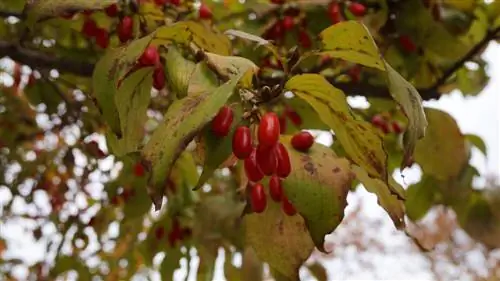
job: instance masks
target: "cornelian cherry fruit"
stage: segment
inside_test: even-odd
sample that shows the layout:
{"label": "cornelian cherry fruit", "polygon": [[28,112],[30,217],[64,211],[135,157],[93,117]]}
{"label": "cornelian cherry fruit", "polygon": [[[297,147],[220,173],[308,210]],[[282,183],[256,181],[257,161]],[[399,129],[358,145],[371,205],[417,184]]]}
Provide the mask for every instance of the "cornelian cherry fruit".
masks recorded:
{"label": "cornelian cherry fruit", "polygon": [[283,195],[282,202],[282,209],[286,215],[291,216],[295,215],[297,212],[294,206],[293,205],[285,195]]}
{"label": "cornelian cherry fruit", "polygon": [[212,18],[212,12],[208,6],[206,4],[202,3],[199,10],[199,17],[203,19],[208,19]]}
{"label": "cornelian cherry fruit", "polygon": [[109,6],[104,10],[107,16],[112,17],[113,17],[117,16],[118,12],[118,5],[115,3]]}
{"label": "cornelian cherry fruit", "polygon": [[396,134],[401,134],[403,131],[401,124],[397,121],[393,121],[391,125],[392,127],[392,131]]}
{"label": "cornelian cherry fruit", "polygon": [[285,115],[281,115],[279,118],[280,130],[280,134],[285,134],[286,130],[287,126],[286,128],[286,117]]}
{"label": "cornelian cherry fruit", "polygon": [[371,122],[374,126],[379,127],[380,127],[386,123],[386,121],[381,115],[377,114],[372,117]]}
{"label": "cornelian cherry fruit", "polygon": [[287,108],[285,112],[285,113],[290,120],[295,126],[299,126],[302,125],[302,119],[300,115],[297,112],[290,108]]}
{"label": "cornelian cherry fruit", "polygon": [[278,202],[282,199],[283,193],[282,185],[281,184],[281,180],[278,176],[274,175],[270,177],[269,182],[269,190],[271,198],[276,202]]}
{"label": "cornelian cherry fruit", "polygon": [[289,154],[285,146],[281,143],[279,143],[275,151],[277,159],[277,168],[276,173],[278,177],[284,178],[288,177],[288,176],[291,172],[291,163],[290,159]]}
{"label": "cornelian cherry fruit", "polygon": [[232,145],[233,154],[239,159],[245,159],[250,156],[251,153],[253,149],[252,144],[251,132],[249,128],[246,126],[239,126],[235,131],[233,136]]}
{"label": "cornelian cherry fruit", "polygon": [[263,148],[270,148],[274,146],[278,142],[280,131],[279,119],[276,113],[272,112],[267,112],[262,118],[259,125],[258,130],[258,137],[259,145]]}
{"label": "cornelian cherry fruit", "polygon": [[261,213],[265,210],[267,203],[266,197],[263,185],[260,183],[258,183],[249,187],[251,188],[250,193],[250,201],[253,212],[257,213]]}
{"label": "cornelian cherry fruit", "polygon": [[332,2],[332,3],[328,8],[328,14],[332,23],[335,24],[340,22],[341,20],[342,22],[342,16],[340,12],[340,4],[335,1],[336,2]]}
{"label": "cornelian cherry fruit", "polygon": [[160,90],[164,88],[165,86],[165,77],[164,68],[161,66],[159,66],[155,68],[153,74],[153,86],[156,90]]}
{"label": "cornelian cherry fruit", "polygon": [[145,172],[144,166],[139,162],[137,162],[134,167],[133,170],[134,170],[134,174],[135,176],[140,177],[144,176]]}
{"label": "cornelian cherry fruit", "polygon": [[86,19],[83,24],[82,31],[83,34],[88,37],[92,37],[96,35],[98,28],[96,22],[92,19]]}
{"label": "cornelian cherry fruit", "polygon": [[169,0],[155,0],[155,2],[154,0],[155,4],[161,6],[165,5],[168,1]]}
{"label": "cornelian cherry fruit", "polygon": [[308,33],[304,30],[300,30],[299,33],[298,40],[301,46],[306,49],[311,48],[312,44],[311,38],[310,37]]}
{"label": "cornelian cherry fruit", "polygon": [[417,49],[417,47],[413,41],[409,36],[405,35],[401,35],[399,38],[399,42],[401,46],[406,52],[411,53],[415,52]]}
{"label": "cornelian cherry fruit", "polygon": [[140,58],[139,57],[139,62],[140,66],[152,66],[157,65],[160,63],[160,59],[157,47],[155,46],[149,45],[144,51]]}
{"label": "cornelian cherry fruit", "polygon": [[125,16],[120,22],[117,27],[117,32],[119,39],[122,43],[126,42],[132,38],[133,28],[133,21],[132,17],[128,16]]}
{"label": "cornelian cherry fruit", "polygon": [[258,166],[264,175],[270,176],[271,175],[275,173],[277,169],[278,163],[276,152],[276,147],[272,147],[270,148],[264,147],[259,144],[257,148],[256,155],[257,162]]}
{"label": "cornelian cherry fruit", "polygon": [[226,134],[228,134],[233,121],[233,112],[231,108],[229,106],[225,105],[220,109],[218,113],[212,121],[212,130],[215,135],[219,137],[223,137],[228,135]]}
{"label": "cornelian cherry fruit", "polygon": [[293,136],[291,141],[292,147],[299,151],[305,152],[306,151],[312,146],[314,142],[314,138],[310,133],[306,131],[303,131],[298,133]]}
{"label": "cornelian cherry fruit", "polygon": [[98,28],[95,33],[95,37],[96,43],[99,47],[104,49],[108,47],[109,45],[109,35],[107,30],[102,28]]}
{"label": "cornelian cherry fruit", "polygon": [[354,2],[349,5],[349,11],[354,15],[358,17],[364,16],[366,12],[366,8],[363,4]]}
{"label": "cornelian cherry fruit", "polygon": [[290,30],[294,27],[295,23],[294,22],[294,18],[291,16],[285,16],[282,21],[282,25],[285,30]]}
{"label": "cornelian cherry fruit", "polygon": [[257,182],[261,180],[264,176],[263,172],[260,169],[257,163],[256,150],[254,147],[250,155],[244,161],[244,168],[248,179],[253,182]]}

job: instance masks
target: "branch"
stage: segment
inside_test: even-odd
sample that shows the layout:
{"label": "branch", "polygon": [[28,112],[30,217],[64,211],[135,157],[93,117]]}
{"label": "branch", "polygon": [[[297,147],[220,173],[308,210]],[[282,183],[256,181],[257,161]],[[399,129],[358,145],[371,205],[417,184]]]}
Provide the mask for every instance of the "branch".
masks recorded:
{"label": "branch", "polygon": [[55,69],[83,76],[91,76],[94,68],[94,64],[83,61],[80,61],[57,56],[53,54],[50,54],[35,50],[23,47],[11,42],[0,40],[0,58],[9,57],[13,60],[29,66],[33,68],[51,69]]}

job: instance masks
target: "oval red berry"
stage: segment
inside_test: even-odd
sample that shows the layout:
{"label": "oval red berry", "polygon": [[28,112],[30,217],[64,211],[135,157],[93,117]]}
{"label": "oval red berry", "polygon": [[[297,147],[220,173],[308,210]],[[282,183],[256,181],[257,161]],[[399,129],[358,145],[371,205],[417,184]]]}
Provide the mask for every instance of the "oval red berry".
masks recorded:
{"label": "oval red berry", "polygon": [[199,17],[203,19],[208,19],[212,18],[212,12],[208,6],[206,4],[202,3],[199,10]]}
{"label": "oval red berry", "polygon": [[105,7],[105,12],[107,16],[111,17],[115,17],[118,13],[118,5],[115,3],[111,5],[106,8]]}
{"label": "oval red berry", "polygon": [[397,134],[401,134],[403,131],[401,124],[397,121],[393,121],[392,124],[392,128],[393,132]]}
{"label": "oval red berry", "polygon": [[278,142],[280,131],[280,126],[279,119],[276,113],[270,112],[264,115],[261,120],[259,125],[258,132],[258,136],[259,144],[264,148],[270,148],[274,146]]}
{"label": "oval red berry", "polygon": [[156,90],[160,90],[164,88],[165,86],[165,77],[164,68],[161,66],[157,67],[156,67],[153,73],[153,86]]}
{"label": "oval red berry", "polygon": [[251,188],[250,193],[250,201],[252,209],[255,213],[261,213],[265,210],[267,203],[266,197],[263,185],[259,183],[256,184],[250,187]]}
{"label": "oval red berry", "polygon": [[291,30],[294,26],[294,18],[291,16],[285,16],[282,21],[283,28],[286,30]]}
{"label": "oval red berry", "polygon": [[120,22],[118,26],[117,27],[117,32],[119,39],[122,43],[126,42],[132,38],[133,28],[133,21],[132,17],[128,16],[125,16]]}
{"label": "oval red berry", "polygon": [[279,143],[276,149],[276,155],[278,163],[277,164],[277,168],[276,173],[278,177],[284,178],[288,177],[288,176],[291,172],[291,164],[289,154],[285,146],[281,143]]}
{"label": "oval red berry", "polygon": [[259,167],[263,174],[269,176],[275,173],[276,173],[277,168],[278,164],[276,151],[277,147],[268,148],[264,147],[259,144],[257,148],[256,155],[258,167]]}
{"label": "oval red berry", "polygon": [[233,121],[233,113],[232,109],[228,106],[223,106],[219,111],[218,113],[212,121],[212,130],[215,135],[219,137],[223,137],[228,135],[226,134],[228,134]]}
{"label": "oval red berry", "polygon": [[108,47],[109,45],[109,35],[106,29],[99,28],[96,30],[95,37],[96,43],[99,47],[104,49]]}
{"label": "oval red berry", "polygon": [[314,142],[314,138],[309,132],[305,131],[297,133],[293,136],[291,141],[292,147],[299,151],[303,151],[304,152],[308,150],[313,144]]}
{"label": "oval red berry", "polygon": [[281,180],[278,176],[274,175],[270,177],[269,184],[269,190],[271,198],[275,201],[278,202],[282,199],[283,193],[281,182]]}
{"label": "oval red berry", "polygon": [[235,131],[233,136],[232,145],[233,154],[239,159],[245,159],[250,156],[251,153],[253,149],[252,144],[251,133],[250,129],[246,126],[239,126]]}
{"label": "oval red berry", "polygon": [[354,15],[359,17],[364,16],[366,12],[366,8],[363,4],[357,3],[351,3],[351,5],[349,7],[350,12]]}
{"label": "oval red berry", "polygon": [[157,65],[160,63],[160,59],[157,47],[155,46],[148,46],[144,51],[140,58],[139,59],[139,64],[142,66],[150,66]]}
{"label": "oval red berry", "polygon": [[285,195],[284,195],[282,199],[282,209],[286,215],[291,216],[295,215],[297,212],[294,206],[293,205]]}
{"label": "oval red berry", "polygon": [[258,166],[256,156],[256,150],[257,149],[253,148],[251,153],[248,158],[247,157],[244,161],[244,166],[245,172],[249,180],[253,182],[257,182],[261,180],[264,176],[264,175]]}
{"label": "oval red berry", "polygon": [[145,174],[145,170],[143,165],[139,162],[135,164],[134,169],[134,173],[137,177],[141,177]]}
{"label": "oval red berry", "polygon": [[286,110],[286,114],[287,116],[294,125],[298,126],[302,125],[302,119],[300,115],[297,112],[290,108],[287,108]]}

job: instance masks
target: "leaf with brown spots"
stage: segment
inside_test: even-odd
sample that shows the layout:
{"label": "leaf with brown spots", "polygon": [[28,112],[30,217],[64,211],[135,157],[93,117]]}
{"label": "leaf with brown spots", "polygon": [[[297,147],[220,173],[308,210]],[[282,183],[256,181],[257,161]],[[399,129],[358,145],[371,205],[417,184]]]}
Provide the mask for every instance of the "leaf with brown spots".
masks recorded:
{"label": "leaf with brown spots", "polygon": [[337,139],[341,144],[346,152],[348,157],[355,163],[366,169],[370,176],[378,178],[386,182],[387,180],[387,154],[383,145],[383,137],[376,129],[367,122],[361,119],[357,118],[351,110],[342,91],[334,87],[323,77],[317,74],[303,74],[292,77],[286,84],[285,88],[291,91],[297,96],[309,104],[318,114],[322,121],[334,131]]}
{"label": "leaf with brown spots", "polygon": [[281,210],[281,204],[273,202],[267,193],[267,199],[268,203],[265,211],[259,214],[253,213],[244,216],[244,227],[246,243],[253,248],[259,259],[269,264],[271,268],[277,271],[289,280],[299,280],[299,269],[306,260],[308,259],[314,248],[314,244],[307,230],[304,219],[300,215],[288,216]]}
{"label": "leaf with brown spots", "polygon": [[175,101],[170,107],[164,117],[163,123],[159,125],[142,151],[142,156],[145,163],[151,170],[151,175],[149,181],[151,187],[150,191],[153,202],[157,210],[161,208],[163,194],[166,180],[175,161],[187,145],[204,126],[210,122],[220,109],[232,95],[240,77],[236,77],[214,90],[187,97],[183,99]]}
{"label": "leaf with brown spots", "polygon": [[283,182],[283,186],[286,194],[301,215],[305,219],[308,230],[317,248],[325,253],[324,244],[324,236],[334,231],[343,218],[344,214],[344,210],[347,204],[346,197],[354,177],[350,170],[348,159],[337,157],[331,149],[319,144],[314,144],[307,153],[303,153],[296,150],[290,146],[291,136],[284,136],[281,140],[289,152],[292,166],[292,172]]}
{"label": "leaf with brown spots", "polygon": [[178,98],[182,98],[186,96],[188,91],[189,83],[197,65],[192,61],[184,57],[178,47],[174,45],[170,46],[166,55],[164,55],[165,59],[165,70],[170,91],[175,94]]}

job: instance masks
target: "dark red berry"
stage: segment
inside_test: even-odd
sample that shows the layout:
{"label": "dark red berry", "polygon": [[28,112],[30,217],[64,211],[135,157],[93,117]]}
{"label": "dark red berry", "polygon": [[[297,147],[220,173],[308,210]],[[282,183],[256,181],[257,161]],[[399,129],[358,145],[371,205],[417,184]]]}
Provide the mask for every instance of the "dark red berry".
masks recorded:
{"label": "dark red berry", "polygon": [[306,151],[312,146],[314,142],[314,138],[310,133],[306,131],[303,131],[298,133],[293,136],[291,141],[292,147],[293,147],[297,150],[305,152]]}
{"label": "dark red berry", "polygon": [[255,182],[257,182],[261,180],[264,176],[263,172],[260,169],[257,163],[256,150],[254,147],[249,157],[244,160],[244,167],[246,175],[250,181]]}
{"label": "dark red berry", "polygon": [[115,3],[105,8],[105,12],[107,16],[112,17],[116,17],[118,13],[118,5]]}
{"label": "dark red berry", "polygon": [[165,77],[164,69],[162,66],[158,66],[154,69],[153,76],[153,86],[156,90],[160,90],[164,88],[165,86],[165,82],[166,78]]}
{"label": "dark red berry", "polygon": [[206,4],[202,3],[199,10],[199,17],[203,19],[208,19],[212,18],[212,12],[208,6]]}
{"label": "dark red berry", "polygon": [[120,22],[117,27],[117,32],[119,39],[122,43],[126,42],[132,38],[133,30],[133,21],[132,17],[128,16],[125,16]]}
{"label": "dark red berry", "polygon": [[387,123],[386,121],[381,115],[377,114],[372,117],[371,122],[374,126],[379,127],[380,127]]}
{"label": "dark red berry", "polygon": [[356,65],[349,69],[348,73],[352,81],[352,82],[357,83],[359,81],[361,72],[361,67],[358,65]]}
{"label": "dark red berry", "polygon": [[342,21],[342,16],[340,10],[340,5],[335,1],[336,2],[331,2],[333,3],[329,6],[328,13],[329,17],[333,24],[334,24],[338,23]]}
{"label": "dark red berry", "polygon": [[134,166],[134,175],[138,177],[140,177],[144,176],[145,172],[144,166],[139,162],[137,162]]}
{"label": "dark red berry", "polygon": [[281,184],[281,180],[278,176],[274,175],[270,177],[269,184],[269,190],[271,198],[276,202],[278,202],[282,199],[283,193],[282,185]]}
{"label": "dark red berry", "polygon": [[269,148],[268,147],[264,147],[259,144],[257,148],[256,154],[258,167],[259,167],[263,174],[269,176],[275,173],[277,169],[278,163],[276,152],[277,147],[273,147]]}
{"label": "dark red berry", "polygon": [[167,0],[156,0],[154,1],[156,5],[162,6],[166,4],[167,2]]}
{"label": "dark red berry", "polygon": [[349,9],[352,14],[358,17],[364,16],[366,12],[366,7],[362,4],[354,2],[349,5]]}
{"label": "dark red berry", "polygon": [[277,40],[283,37],[285,33],[282,25],[280,22],[276,22],[268,31],[267,30],[263,37],[266,39],[275,40]]}
{"label": "dark red berry", "polygon": [[164,228],[161,226],[160,226],[155,229],[155,236],[157,240],[161,240],[164,236],[165,232]]}
{"label": "dark red berry", "polygon": [[246,126],[239,126],[235,131],[233,136],[232,145],[233,154],[240,160],[245,159],[250,156],[251,153],[253,149],[252,144],[251,132],[249,128]]}
{"label": "dark red berry", "polygon": [[170,0],[170,4],[171,4],[175,6],[176,6],[180,5],[181,1],[182,0]]}
{"label": "dark red berry", "polygon": [[417,49],[417,47],[413,41],[409,36],[405,35],[401,35],[399,38],[399,42],[401,46],[406,52],[411,53],[415,52]]}
{"label": "dark red berry", "polygon": [[285,2],[285,0],[270,0],[271,3],[276,4],[284,4]]}
{"label": "dark red berry", "polygon": [[100,28],[98,28],[95,35],[96,44],[101,48],[105,49],[106,48],[109,46],[109,35],[107,30]]}
{"label": "dark red berry", "polygon": [[93,37],[96,35],[98,28],[96,22],[92,19],[86,19],[83,24],[82,31],[83,34],[88,37]]}
{"label": "dark red berry", "polygon": [[280,130],[280,134],[285,134],[286,130],[286,117],[284,114],[279,117]]}
{"label": "dark red berry", "polygon": [[233,121],[233,113],[232,109],[228,106],[223,106],[219,111],[218,113],[212,121],[212,130],[215,135],[219,137],[223,137],[228,135],[226,134],[228,134]]}
{"label": "dark red berry", "polygon": [[259,145],[264,149],[270,148],[274,146],[278,142],[280,131],[279,119],[275,112],[267,112],[262,118],[259,125],[258,131],[258,135]]}
{"label": "dark red berry", "polygon": [[182,232],[179,221],[178,220],[174,218],[173,220],[172,227],[169,233],[168,238],[169,243],[172,248],[174,246],[176,241],[179,240],[181,240]]}
{"label": "dark red berry", "polygon": [[259,183],[249,187],[251,188],[250,193],[250,200],[253,212],[257,213],[261,213],[265,210],[267,202],[266,201],[266,197],[263,185]]}
{"label": "dark red berry", "polygon": [[295,25],[294,20],[295,19],[291,16],[285,16],[282,21],[282,25],[284,29],[285,30],[289,30],[293,29],[294,25]]}
{"label": "dark red berry", "polygon": [[277,168],[276,173],[279,177],[284,178],[288,177],[288,176],[291,172],[291,164],[289,155],[287,150],[285,146],[281,143],[279,143],[275,151],[276,151],[277,163]]}
{"label": "dark red berry", "polygon": [[290,120],[295,126],[299,126],[302,125],[302,119],[300,115],[297,112],[290,108],[287,108],[285,113]]}
{"label": "dark red berry", "polygon": [[397,134],[401,134],[403,131],[401,124],[397,121],[393,121],[391,125],[392,125],[392,131]]}
{"label": "dark red berry", "polygon": [[303,29],[299,31],[299,35],[298,40],[301,46],[306,49],[311,48],[312,44],[312,42],[310,37],[306,30],[303,30]]}
{"label": "dark red berry", "polygon": [[139,62],[140,66],[154,66],[159,64],[160,62],[160,58],[157,47],[155,46],[149,45],[144,51],[140,58],[139,57]]}
{"label": "dark red berry", "polygon": [[289,216],[292,216],[296,214],[297,212],[294,206],[293,205],[285,195],[283,195],[282,202],[282,208],[285,214]]}

